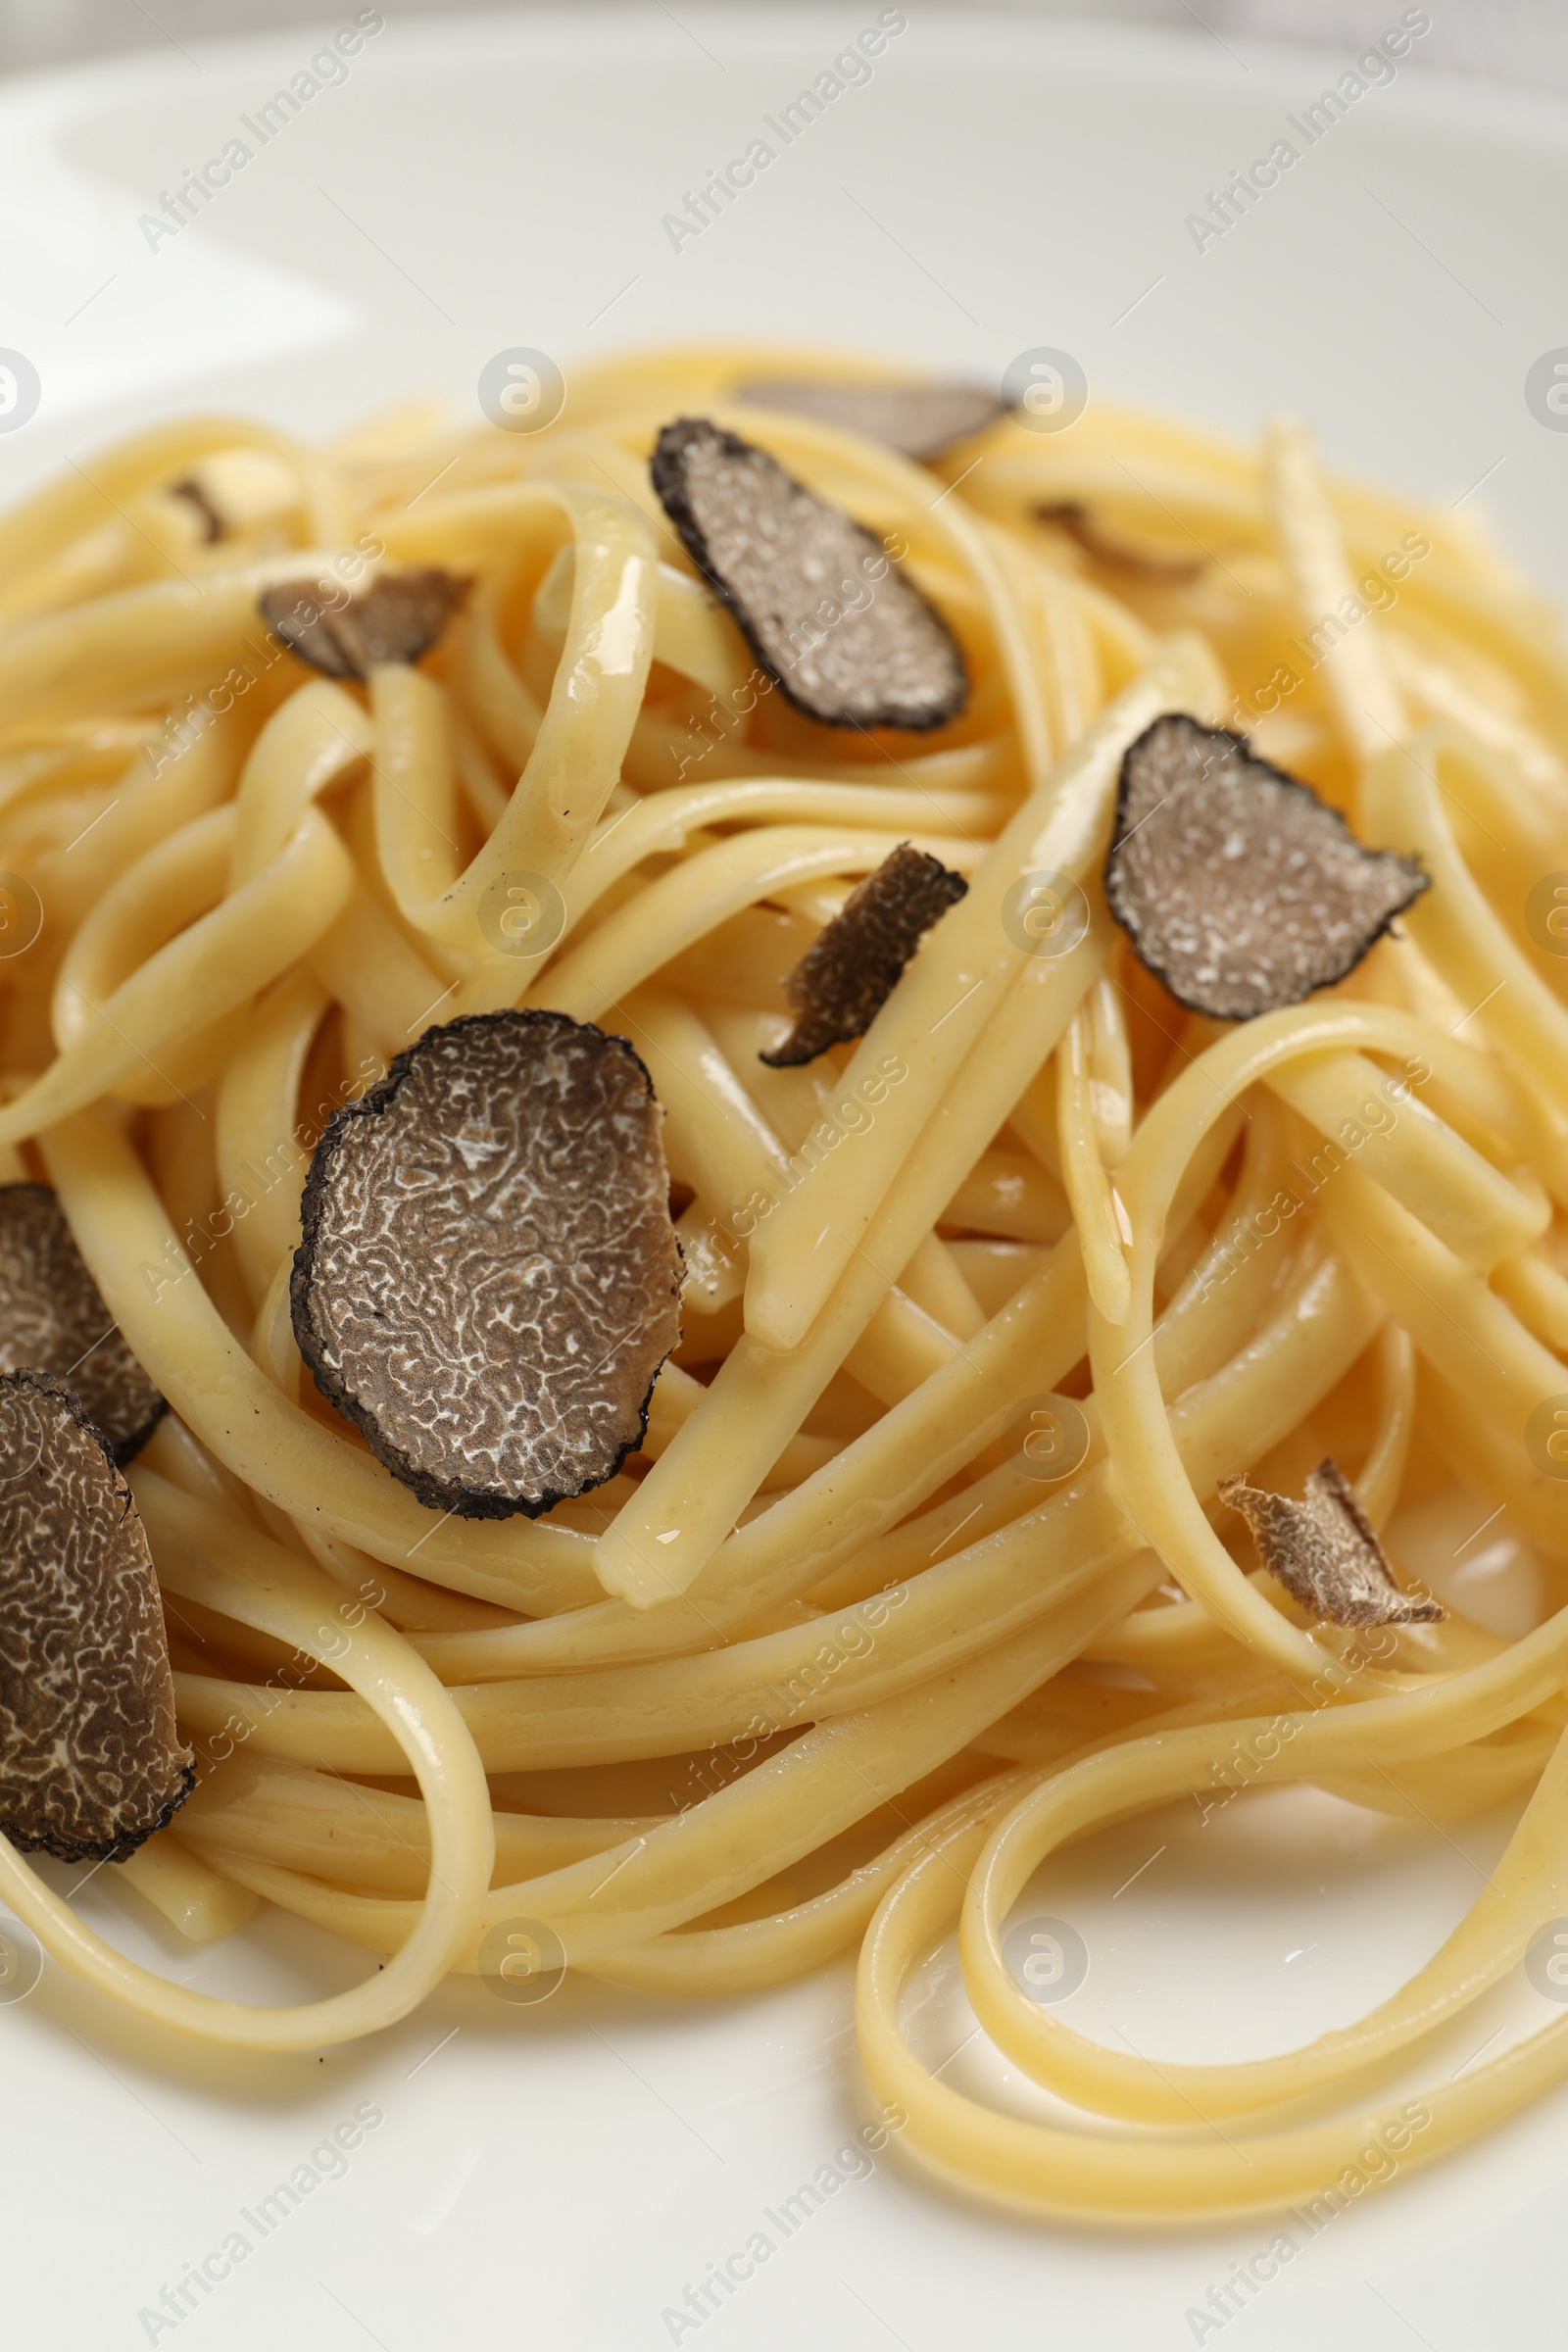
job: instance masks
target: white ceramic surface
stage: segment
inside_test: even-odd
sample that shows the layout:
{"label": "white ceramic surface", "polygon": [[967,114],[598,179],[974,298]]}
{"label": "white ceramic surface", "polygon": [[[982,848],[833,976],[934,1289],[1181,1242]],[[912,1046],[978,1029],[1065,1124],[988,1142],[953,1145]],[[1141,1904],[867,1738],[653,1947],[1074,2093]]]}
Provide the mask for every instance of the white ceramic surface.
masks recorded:
{"label": "white ceramic surface", "polygon": [[[1530,415],[1526,369],[1568,338],[1555,227],[1568,208],[1568,119],[1545,105],[1412,76],[1370,90],[1234,228],[1198,251],[1185,218],[1351,62],[1185,38],[909,11],[908,27],[721,220],[675,251],[661,220],[880,13],[853,0],[827,14],[700,11],[389,26],[259,153],[197,223],[150,248],[138,219],[320,48],[310,36],[138,61],[0,89],[0,345],[25,352],[43,382],[36,417],[0,440],[0,498],[136,423],[193,405],[244,408],[313,430],[433,387],[470,414],[483,362],[510,345],[578,356],[702,331],[839,337],[994,375],[1019,351],[1052,344],[1079,357],[1096,395],[1140,400],[1246,430],[1278,405],[1313,416],[1335,461],[1490,510],[1520,560],[1568,592],[1562,526],[1568,439]],[[703,2352],[1001,2345],[1151,2352],[1225,2337],[1225,2352],[1389,2352],[1560,2341],[1559,2232],[1568,2221],[1568,2090],[1458,2158],[1346,2211],[1222,2328],[1190,2316],[1277,2225],[1122,2238],[1027,2225],[953,2202],[888,2150],[786,2236],[764,2219],[844,2146],[859,2116],[848,1963],[785,1991],[720,2008],[662,2006],[583,1984],[523,2012],[459,1984],[378,2041],[279,2063],[147,2043],[55,1973],[0,2012],[0,2199],[7,2250],[0,2333],[21,2352],[116,2352],[152,2341],[241,2352],[518,2345],[622,2352],[701,2339]],[[1159,2057],[1241,2055],[1287,2046],[1369,2006],[1432,1950],[1481,1886],[1509,1824],[1489,1819],[1448,1837],[1291,1791],[1135,1825],[1074,1852],[1043,1892],[1094,1955],[1074,2020]],[[217,1952],[184,1946],[104,1870],[75,1898],[128,1948],[184,1981],[274,1999],[346,1982],[362,1963],[280,1914]],[[1531,1572],[1494,1529],[1454,1564],[1466,1500],[1410,1530],[1409,1560],[1512,1630],[1531,1606]],[[949,1955],[930,1969],[916,2025],[921,2046],[1021,2112],[1046,2104],[976,2041]],[[1553,2013],[1522,1978],[1496,1989],[1422,2066],[1428,2078]],[[345,2163],[262,2234],[257,2205],[364,2102],[382,2117]],[[687,2287],[761,2229],[773,2255],[700,2328],[670,2321]],[[237,2230],[250,2251],[176,2326],[142,2316]]]}

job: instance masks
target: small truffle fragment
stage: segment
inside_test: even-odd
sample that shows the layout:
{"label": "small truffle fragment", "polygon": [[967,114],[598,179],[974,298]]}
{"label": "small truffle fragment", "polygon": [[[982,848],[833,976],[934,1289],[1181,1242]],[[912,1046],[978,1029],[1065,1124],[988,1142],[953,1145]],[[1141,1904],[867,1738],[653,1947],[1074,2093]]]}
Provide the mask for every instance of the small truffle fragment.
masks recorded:
{"label": "small truffle fragment", "polygon": [[1040,506],[1036,511],[1040,519],[1059,526],[1091,560],[1103,567],[1167,585],[1189,584],[1204,570],[1207,559],[1202,553],[1194,558],[1164,555],[1121,543],[1103,531],[1086,507],[1073,501]]}
{"label": "small truffle fragment", "polygon": [[1182,1005],[1218,1019],[1245,1020],[1296,1003],[1349,974],[1397,914],[1430,885],[1419,863],[1402,856],[1361,848],[1340,815],[1306,785],[1250,753],[1246,737],[1169,712],[1155,720],[1124,755],[1113,834],[1104,871],[1106,903],[1144,964]]}
{"label": "small truffle fragment", "polygon": [[182,499],[191,506],[202,525],[204,543],[211,544],[219,543],[226,537],[226,528],[223,518],[198,478],[191,476],[172,485],[171,495]]}
{"label": "small truffle fragment", "polygon": [[143,1370],[110,1313],[78,1250],[54,1191],[43,1185],[18,1183],[0,1186],[0,1374],[29,1369],[49,1374],[74,1392],[89,1422],[104,1435],[119,1465],[130,1461],[147,1441],[166,1409],[166,1401]]}
{"label": "small truffle fragment", "polygon": [[1439,1622],[1447,1612],[1436,1598],[1404,1593],[1396,1583],[1376,1535],[1351,1487],[1331,1457],[1308,1475],[1301,1502],[1251,1486],[1239,1476],[1219,1481],[1219,1496],[1245,1519],[1252,1534],[1261,1563],[1313,1618],[1347,1628]]}
{"label": "small truffle fragment", "polygon": [[894,385],[790,378],[749,380],[737,388],[734,398],[744,404],[795,415],[876,441],[917,462],[927,462],[952,444],[984,429],[1007,412],[1007,402],[982,388],[960,382]]}
{"label": "small truffle fragment", "polygon": [[818,500],[761,450],[706,419],[683,418],[662,429],[651,465],[652,481],[693,561],[726,604],[759,660],[797,710],[827,725],[929,730],[952,719],[963,708],[968,684],[959,649],[940,615],[891,564],[879,541],[840,510]]}
{"label": "small truffle fragment", "polygon": [[936,858],[905,842],[857,887],[838,915],[828,922],[785,981],[785,994],[796,1016],[792,1030],[779,1046],[759,1055],[762,1061],[777,1068],[807,1063],[833,1045],[858,1038],[865,1033],[927,931],[966,892],[966,881]]}
{"label": "small truffle fragment", "polygon": [[65,1861],[122,1859],[169,1821],[194,1785],[194,1758],[178,1738],[165,1623],[146,1536],[131,1494],[100,1433],[86,1421],[74,1395],[45,1374],[24,1369],[0,1378],[0,1830],[22,1850],[43,1849]]}
{"label": "small truffle fragment", "polygon": [[304,579],[274,584],[259,597],[259,611],[270,628],[302,660],[332,677],[365,680],[375,665],[415,662],[437,642],[452,616],[464,604],[471,583],[436,565],[380,577],[364,595],[343,604],[317,581]]}
{"label": "small truffle fragment", "polygon": [[661,1110],[643,1064],[626,1041],[554,1011],[509,1010],[463,1017],[428,1031],[369,1093],[336,1112],[318,1147],[306,1188],[291,1286],[292,1328],[319,1390],[363,1432],[373,1453],[430,1508],[474,1517],[533,1516],[607,1481],[644,1438],[653,1380],[679,1338],[680,1252],[670,1216]]}

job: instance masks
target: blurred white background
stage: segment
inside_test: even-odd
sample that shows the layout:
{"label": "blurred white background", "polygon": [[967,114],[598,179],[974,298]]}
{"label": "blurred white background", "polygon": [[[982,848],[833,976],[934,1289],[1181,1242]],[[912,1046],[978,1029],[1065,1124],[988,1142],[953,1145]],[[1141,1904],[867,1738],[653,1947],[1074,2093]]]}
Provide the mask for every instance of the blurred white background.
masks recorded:
{"label": "blurred white background", "polygon": [[[0,72],[13,72],[227,35],[270,31],[287,24],[323,23],[330,11],[320,0],[0,0]],[[1402,14],[1403,0],[999,0],[1021,13],[1156,24],[1221,40],[1230,34],[1339,43],[1373,38]],[[1568,95],[1568,7],[1563,0],[1437,0],[1431,31],[1411,60],[1419,69],[1457,72]],[[390,18],[495,13],[483,0],[461,12],[439,6],[439,0],[380,0],[382,14]],[[579,13],[593,7],[595,0],[573,0]],[[731,0],[740,13],[747,0]]]}

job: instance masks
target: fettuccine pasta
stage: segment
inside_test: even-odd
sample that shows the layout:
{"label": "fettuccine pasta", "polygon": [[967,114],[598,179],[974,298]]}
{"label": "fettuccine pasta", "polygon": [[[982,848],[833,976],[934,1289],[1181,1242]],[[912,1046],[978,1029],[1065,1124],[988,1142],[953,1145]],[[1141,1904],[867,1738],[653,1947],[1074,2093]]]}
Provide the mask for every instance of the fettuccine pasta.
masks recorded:
{"label": "fettuccine pasta", "polygon": [[[1568,2016],[1399,2107],[1386,2077],[1511,1967],[1564,1903],[1568,1504],[1568,674],[1556,621],[1464,517],[1324,477],[1303,429],[1279,423],[1256,452],[1096,406],[1059,435],[1007,414],[921,465],[847,428],[737,397],[747,378],[867,373],[823,355],[705,348],[584,369],[545,430],[458,432],[419,411],[318,450],[227,417],[169,425],[99,456],[0,520],[0,857],[10,924],[0,964],[0,1174],[52,1187],[110,1315],[172,1409],[127,1471],[158,1573],[195,1793],[122,1870],[192,1936],[231,1933],[265,1899],[384,1960],[352,1990],[279,2010],[210,1998],[122,1957],[3,1840],[0,1895],[62,1967],[167,2030],[262,2050],[301,2050],[389,2026],[455,1970],[515,1994],[568,1967],[638,1990],[710,1997],[774,1985],[858,1947],[859,2045],[872,2097],[940,2172],[1039,2212],[1114,2219],[1201,2217],[1311,2197],[1391,2128],[1413,2165],[1455,2147],[1568,2073]],[[430,1030],[516,1005],[559,1012],[630,1041],[658,1095],[685,1272],[681,1341],[655,1383],[645,1439],[609,1481],[535,1517],[442,1514],[390,1473],[302,1365],[289,1299],[303,1188],[322,1130]],[[1290,1780],[1439,1823],[1513,1798],[1520,1822],[1476,1905],[1409,1984],[1358,2022],[1283,2055],[1232,2065],[1158,2064],[1077,2034],[1005,1958],[1006,1921],[1063,1842],[1183,1797]],[[1109,918],[1102,879],[1124,755],[1164,712],[1235,730],[1429,883],[1344,981],[1248,1020],[1184,1011]],[[649,478],[654,439],[676,416],[711,417],[863,526],[953,633],[968,681],[962,712],[932,729],[825,724],[796,709],[691,560]],[[1512,1642],[1459,1613],[1360,1628],[1315,1619],[1258,1558],[1221,1480],[1288,1496],[1332,1453],[1372,1529],[1455,1476],[1533,1548],[1563,1609]],[[862,1034],[792,1067],[763,1062],[791,1025],[783,983],[856,888],[905,842],[965,882]],[[324,677],[269,630],[259,600],[304,578],[340,603],[430,565],[469,586],[425,659]],[[956,1928],[974,2013],[1005,2057],[1078,2110],[1069,2129],[995,2112],[925,2068],[905,2026],[910,1973]]]}

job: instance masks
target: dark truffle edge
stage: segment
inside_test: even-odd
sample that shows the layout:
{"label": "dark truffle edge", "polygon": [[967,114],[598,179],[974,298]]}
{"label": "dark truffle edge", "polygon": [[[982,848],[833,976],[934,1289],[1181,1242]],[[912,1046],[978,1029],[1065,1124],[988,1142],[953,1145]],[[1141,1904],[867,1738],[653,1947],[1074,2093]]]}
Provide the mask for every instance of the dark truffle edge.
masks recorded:
{"label": "dark truffle edge", "polygon": [[769,402],[764,394],[781,389],[824,389],[847,396],[886,397],[906,394],[924,396],[966,394],[989,404],[989,413],[979,422],[911,448],[890,441],[862,427],[838,424],[837,429],[852,431],[917,464],[927,465],[963,441],[977,437],[1014,411],[1015,404],[965,379],[946,378],[930,382],[867,382],[818,378],[748,377],[727,395],[737,404],[801,416],[815,422],[829,422],[810,408]]}
{"label": "dark truffle edge", "polygon": [[[1413,902],[1431,886],[1431,877],[1416,861],[1395,852],[1369,849],[1355,839],[1343,815],[1307,784],[1251,751],[1249,738],[1224,727],[1207,727],[1185,711],[1161,712],[1127,749],[1122,759],[1110,842],[1103,864],[1103,888],[1108,910],[1126,937],[1139,960],[1179,1005],[1208,1018],[1236,1022],[1262,1017],[1267,1012],[1286,1009],[1347,978]],[[1247,1014],[1216,1010],[1210,1004],[1182,994],[1150,953],[1128,916],[1118,858],[1129,803],[1129,764],[1154,731],[1175,718],[1209,740],[1224,739],[1254,767],[1305,797],[1332,821],[1359,855],[1395,859],[1404,870],[1412,883],[1408,895],[1389,911],[1343,965],[1317,979],[1302,994]]]}
{"label": "dark truffle edge", "polygon": [[318,585],[302,576],[272,583],[262,588],[256,600],[257,613],[269,634],[306,667],[337,681],[346,678],[364,682],[330,637],[326,640],[340,666],[335,667],[304,648],[300,640],[321,623],[319,612],[313,621],[302,622],[296,618],[293,604],[285,612],[280,601],[285,594],[293,593],[296,605],[308,589]]}
{"label": "dark truffle edge", "polygon": [[[1388,1625],[1404,1626],[1445,1621],[1451,1613],[1429,1589],[1412,1591],[1401,1584],[1353,1487],[1332,1455],[1324,1457],[1307,1475],[1301,1498],[1286,1495],[1270,1488],[1253,1488],[1247,1473],[1234,1473],[1219,1480],[1215,1491],[1220,1500],[1241,1519],[1249,1531],[1259,1566],[1284,1588],[1292,1599],[1319,1624],[1331,1624],[1343,1630],[1362,1630]],[[1293,1511],[1310,1510],[1314,1482],[1344,1512],[1357,1537],[1370,1552],[1375,1576],[1382,1576],[1396,1608],[1380,1618],[1363,1614],[1337,1615],[1329,1608],[1314,1608],[1266,1555],[1264,1540],[1247,1504],[1237,1499],[1238,1494],[1285,1504]]]}
{"label": "dark truffle edge", "polygon": [[[403,657],[395,665],[414,667],[442,644],[452,624],[466,609],[473,588],[475,574],[456,571],[442,564],[426,563],[381,572],[342,609],[326,615],[326,619],[347,618],[370,604],[383,592],[405,589],[416,581],[443,583],[438,592],[447,605],[432,633],[411,654]],[[350,674],[360,682],[368,685],[369,672],[350,657]]]}
{"label": "dark truffle edge", "polygon": [[[117,1442],[111,1439],[88,1418],[78,1394],[66,1382],[59,1383],[72,1397],[79,1418],[106,1446],[116,1467],[123,1468],[141,1451],[170,1408],[168,1397],[158,1391],[139,1358],[135,1358],[158,1399],[149,1417]],[[38,1195],[58,1203],[58,1194],[53,1187],[28,1180],[20,1180],[0,1186],[0,1197],[8,1193],[26,1192]],[[58,1379],[54,1374],[43,1374],[47,1379]],[[21,1367],[37,1371],[42,1368]],[[90,1269],[86,1269],[91,1280]]]}
{"label": "dark truffle edge", "polygon": [[[884,706],[883,713],[867,722],[851,716],[827,714],[803,699],[764,649],[746,608],[710,564],[706,537],[685,495],[683,454],[700,429],[713,433],[728,457],[761,456],[800,490],[807,488],[759,446],[706,418],[681,417],[662,429],[649,463],[653,485],[686,551],[711,590],[729,612],[761,668],[772,677],[787,701],[801,714],[819,724],[864,731],[869,726],[890,726],[913,733],[929,733],[960,716],[967,705],[970,683],[962,650],[947,621],[913,582],[901,573],[903,584],[926,611],[953,649],[958,675],[957,697],[949,707],[913,714]],[[872,551],[892,568],[892,560],[871,533],[845,514],[844,517]],[[818,506],[829,505],[807,490]]]}
{"label": "dark truffle edge", "polygon": [[195,475],[189,475],[171,485],[169,495],[182,500],[192,508],[203,524],[203,544],[212,545],[223,541],[228,535],[225,520]]}
{"label": "dark truffle edge", "polygon": [[[769,1068],[806,1067],[837,1044],[853,1043],[865,1034],[918,952],[926,936],[968,892],[968,881],[928,853],[915,853],[931,858],[950,882],[956,882],[958,886],[919,932],[898,968],[884,996],[863,1024],[856,1029],[840,1029],[814,1048],[792,1051],[809,1009],[795,1011],[791,1031],[776,1048],[760,1050],[758,1058]],[[808,948],[789,975],[785,986],[801,971],[813,950]],[[842,922],[848,913],[848,905],[833,921]],[[883,862],[884,867],[898,853],[897,847]],[[830,923],[812,946],[818,946]],[[868,880],[884,869],[878,866]],[[906,848],[913,846],[906,843],[898,846]]]}
{"label": "dark truffle edge", "polygon": [[134,1460],[148,1443],[163,1419],[171,1409],[169,1399],[159,1392],[157,1404],[149,1418],[126,1436],[111,1446],[112,1456],[118,1468],[124,1468]]}
{"label": "dark truffle edge", "polygon": [[[311,1313],[315,1250],[319,1235],[331,1165],[355,1118],[377,1117],[390,1108],[427,1040],[467,1028],[488,1028],[498,1021],[591,1032],[623,1048],[642,1074],[652,1098],[658,1100],[649,1071],[629,1040],[549,1008],[530,1007],[464,1015],[433,1028],[393,1059],[384,1078],[360,1098],[339,1106],[316,1147],[301,1201],[302,1242],[296,1251],[290,1277],[290,1313],[296,1344],[320,1395],[364,1436],[374,1457],[428,1509],[470,1519],[539,1518],[561,1503],[606,1485],[646,1439],[653,1391],[670,1349],[656,1369],[638,1411],[637,1434],[621,1447],[610,1468],[580,1485],[534,1498],[505,1495],[464,1484],[449,1485],[415,1465],[389,1442],[372,1415],[340,1382],[325,1361]],[[673,1294],[678,1301],[683,1284]]]}
{"label": "dark truffle edge", "polygon": [[114,1839],[100,1842],[72,1841],[50,1836],[30,1837],[13,1827],[0,1825],[0,1836],[16,1849],[25,1852],[44,1851],[63,1863],[75,1864],[86,1862],[122,1862],[170,1823],[191,1794],[197,1780],[197,1765],[192,1761],[181,1766],[179,1784],[174,1793],[161,1806],[154,1818],[145,1824],[121,1832]]}
{"label": "dark truffle edge", "polygon": [[1197,558],[1161,557],[1119,545],[1102,532],[1091,508],[1077,500],[1036,506],[1035,516],[1063,530],[1088,557],[1102,567],[1140,576],[1152,585],[1176,586],[1198,579],[1212,559],[1202,552]]}
{"label": "dark truffle edge", "polygon": [[268,584],[257,596],[257,612],[269,631],[300,663],[330,679],[368,684],[368,676],[329,627],[324,627],[325,646],[336,659],[335,662],[322,658],[322,650],[308,650],[306,642],[335,616],[373,596],[381,585],[416,577],[421,572],[442,572],[460,591],[436,632],[406,664],[413,667],[439,644],[452,620],[463,611],[473,585],[473,575],[451,572],[446,565],[427,564],[380,575],[342,608],[322,606],[308,622],[297,620],[294,608],[269,610],[269,600],[296,590],[295,605],[305,591],[318,591],[320,583],[306,576]]}
{"label": "dark truffle edge", "polygon": [[[122,1861],[166,1826],[190,1795],[198,1775],[194,1758],[181,1765],[179,1783],[173,1794],[164,1802],[151,1822],[119,1832],[114,1838],[99,1841],[70,1840],[49,1836],[33,1837],[0,1823],[0,1836],[20,1852],[45,1851],[64,1863]],[[21,1367],[9,1374],[0,1374],[0,1387],[24,1385],[62,1401],[78,1428],[100,1446],[115,1477],[124,1514],[135,1510],[133,1494],[121,1474],[112,1444],[87,1416],[75,1392],[51,1374],[29,1367]],[[32,1185],[31,1190],[47,1192],[52,1188]],[[167,1660],[167,1622],[165,1636]]]}

